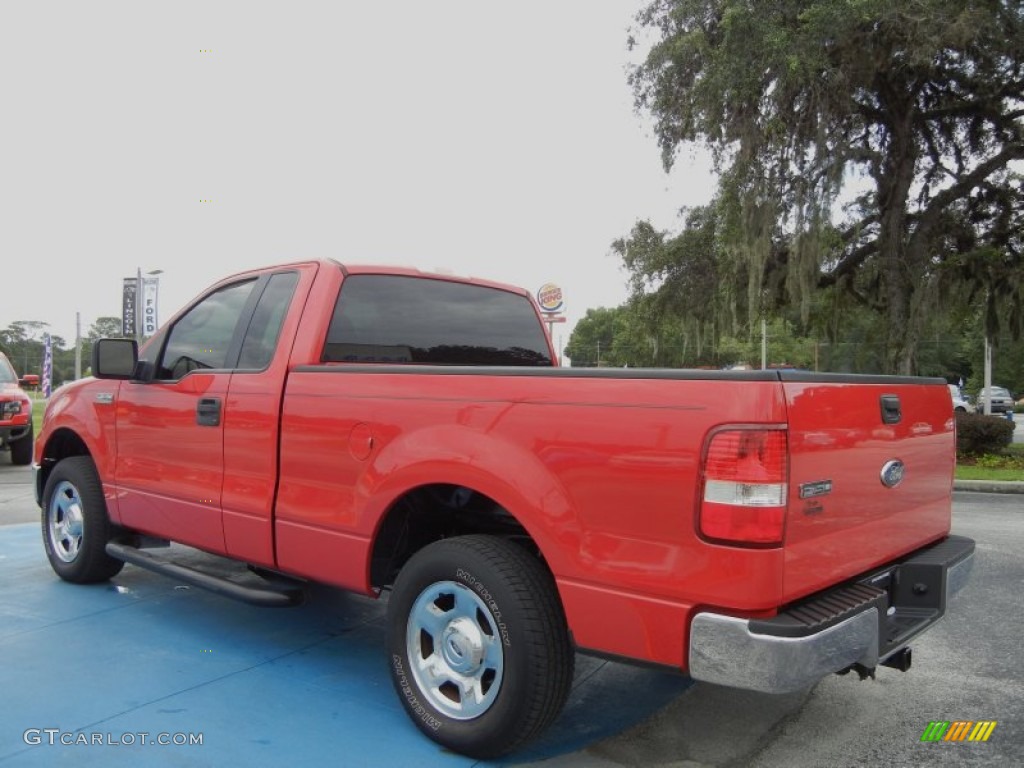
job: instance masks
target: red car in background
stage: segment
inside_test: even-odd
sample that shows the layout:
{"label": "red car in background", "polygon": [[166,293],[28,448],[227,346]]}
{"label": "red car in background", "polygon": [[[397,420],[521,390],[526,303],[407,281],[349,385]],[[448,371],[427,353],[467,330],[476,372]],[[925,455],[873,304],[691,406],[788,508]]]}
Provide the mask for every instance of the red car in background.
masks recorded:
{"label": "red car in background", "polygon": [[0,451],[10,451],[12,464],[22,466],[30,464],[32,459],[33,446],[32,401],[20,387],[28,383],[18,378],[14,369],[5,355],[0,352]]}

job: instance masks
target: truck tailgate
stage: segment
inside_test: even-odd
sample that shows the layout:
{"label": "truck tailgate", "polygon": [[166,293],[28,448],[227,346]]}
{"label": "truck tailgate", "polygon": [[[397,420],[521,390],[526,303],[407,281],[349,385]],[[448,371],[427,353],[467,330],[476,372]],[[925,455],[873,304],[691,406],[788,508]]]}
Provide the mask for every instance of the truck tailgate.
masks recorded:
{"label": "truck tailgate", "polygon": [[951,487],[955,461],[955,434],[950,397],[945,383],[940,380],[845,376],[815,376],[795,373],[781,375],[788,409],[790,458],[789,503],[784,550],[783,601],[788,602],[855,576],[948,535],[951,515]]}

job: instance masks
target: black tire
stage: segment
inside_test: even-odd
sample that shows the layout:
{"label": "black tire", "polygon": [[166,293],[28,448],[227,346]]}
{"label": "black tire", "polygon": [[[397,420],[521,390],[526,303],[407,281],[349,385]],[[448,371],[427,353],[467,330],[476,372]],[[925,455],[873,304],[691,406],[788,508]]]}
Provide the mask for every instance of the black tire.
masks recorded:
{"label": "black tire", "polygon": [[105,547],[113,534],[114,526],[110,523],[101,484],[93,462],[89,457],[77,456],[61,460],[52,470],[44,487],[41,520],[44,548],[52,568],[64,580],[76,583],[92,583],[104,581],[117,574],[125,563],[106,554]]}
{"label": "black tire", "polygon": [[[404,708],[418,728],[431,739],[448,748],[478,759],[494,758],[516,749],[548,727],[560,713],[571,687],[575,658],[563,611],[552,576],[535,556],[514,543],[493,536],[473,535],[434,542],[418,552],[402,567],[389,600],[387,643],[392,680]],[[470,696],[457,684],[459,664],[463,666],[462,680],[473,680],[475,688]],[[434,658],[434,662],[423,669],[417,660]]]}
{"label": "black tire", "polygon": [[34,426],[30,423],[28,433],[21,438],[15,441],[10,443],[11,459],[13,465],[18,466],[25,466],[31,463],[33,455]]}

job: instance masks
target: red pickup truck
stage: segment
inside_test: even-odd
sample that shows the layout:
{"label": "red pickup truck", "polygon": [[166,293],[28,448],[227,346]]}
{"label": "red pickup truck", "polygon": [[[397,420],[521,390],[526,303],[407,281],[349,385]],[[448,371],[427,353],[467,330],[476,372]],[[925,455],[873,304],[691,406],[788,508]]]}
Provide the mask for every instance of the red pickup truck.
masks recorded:
{"label": "red pickup truck", "polygon": [[[939,618],[968,576],[975,544],[950,532],[955,427],[948,389],[941,380],[767,371],[742,372],[558,368],[537,310],[526,291],[483,281],[318,260],[253,271],[222,280],[184,309],[138,351],[132,339],[101,340],[94,346],[92,377],[64,387],[50,400],[35,454],[44,546],[55,573],[73,583],[109,579],[128,562],[259,604],[288,606],[301,598],[303,581],[321,582],[372,596],[389,591],[387,653],[394,687],[409,716],[429,738],[470,756],[493,757],[517,748],[554,721],[569,691],[576,650],[662,665],[712,683],[775,693],[807,687],[833,671],[871,674],[881,664],[907,669],[910,641]],[[268,580],[255,585],[202,573],[151,551],[169,540],[240,561]]]}
{"label": "red pickup truck", "polygon": [[10,451],[12,465],[27,465],[31,463],[33,454],[32,402],[21,387],[29,385],[29,377],[18,378],[6,355],[0,351],[0,452]]}

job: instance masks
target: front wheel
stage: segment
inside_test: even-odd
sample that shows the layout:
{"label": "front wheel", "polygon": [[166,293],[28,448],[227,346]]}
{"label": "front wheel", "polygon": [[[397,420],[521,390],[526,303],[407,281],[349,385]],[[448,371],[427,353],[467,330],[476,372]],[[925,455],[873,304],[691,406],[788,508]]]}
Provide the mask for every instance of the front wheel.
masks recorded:
{"label": "front wheel", "polygon": [[410,718],[427,736],[446,747],[478,759],[494,758],[513,750],[541,732],[555,720],[566,700],[573,676],[574,654],[553,577],[536,557],[518,545],[497,537],[472,535],[435,542],[416,553],[400,571],[388,605],[388,646],[393,684]]}
{"label": "front wheel", "polygon": [[123,562],[107,555],[105,548],[113,533],[113,527],[110,523],[100,481],[92,460],[88,457],[76,456],[61,460],[51,471],[44,488],[41,525],[44,548],[52,568],[64,580],[77,583],[92,583],[106,580],[117,574],[124,566]]}

